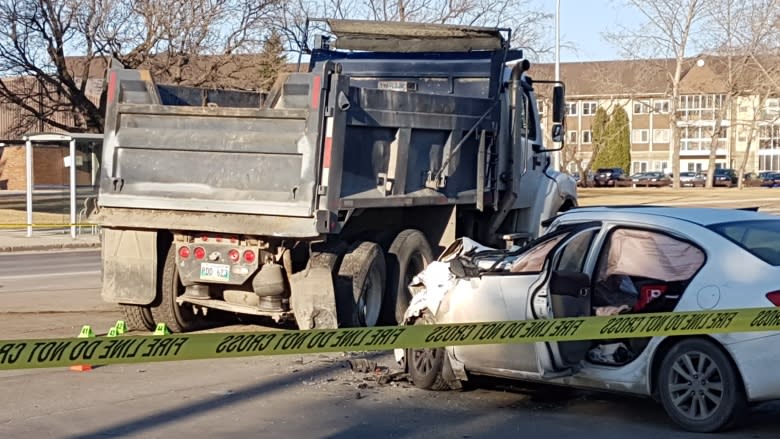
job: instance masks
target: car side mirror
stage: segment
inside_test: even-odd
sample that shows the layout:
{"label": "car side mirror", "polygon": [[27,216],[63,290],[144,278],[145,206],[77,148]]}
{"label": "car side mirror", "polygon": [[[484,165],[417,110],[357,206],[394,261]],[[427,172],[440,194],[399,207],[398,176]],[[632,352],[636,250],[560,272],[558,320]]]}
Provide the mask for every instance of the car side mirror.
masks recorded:
{"label": "car side mirror", "polygon": [[565,102],[564,87],[561,85],[555,85],[553,88],[553,101],[552,118],[553,123],[559,124],[563,124],[565,116]]}

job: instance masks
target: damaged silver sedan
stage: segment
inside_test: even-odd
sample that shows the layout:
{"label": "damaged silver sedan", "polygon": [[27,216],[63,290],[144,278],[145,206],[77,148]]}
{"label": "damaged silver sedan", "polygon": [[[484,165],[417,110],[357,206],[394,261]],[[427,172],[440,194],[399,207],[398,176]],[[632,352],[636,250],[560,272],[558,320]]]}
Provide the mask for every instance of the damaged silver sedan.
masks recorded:
{"label": "damaged silver sedan", "polygon": [[[644,207],[579,208],[554,218],[545,235],[521,249],[499,250],[486,248],[468,239],[458,240],[416,278],[410,287],[415,294],[403,324],[458,323],[541,319],[634,313],[710,310],[780,306],[780,218],[744,210]],[[780,332],[752,332],[689,337],[666,337],[496,345],[453,346],[448,348],[396,350],[396,357],[405,364],[415,386],[437,390],[457,388],[472,374],[545,382],[572,387],[624,392],[656,397],[676,424],[690,431],[713,432],[736,425],[752,403],[780,398],[780,383],[773,370],[780,362]]]}

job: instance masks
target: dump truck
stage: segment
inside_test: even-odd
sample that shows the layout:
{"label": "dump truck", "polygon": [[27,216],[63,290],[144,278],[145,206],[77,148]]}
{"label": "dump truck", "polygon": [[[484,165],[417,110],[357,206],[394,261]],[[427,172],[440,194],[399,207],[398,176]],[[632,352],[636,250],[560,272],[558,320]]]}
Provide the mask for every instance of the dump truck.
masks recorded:
{"label": "dump truck", "polygon": [[[105,135],[96,206],[90,217],[102,230],[102,299],[120,305],[130,326],[141,330],[162,322],[175,332],[193,331],[219,316],[264,316],[278,322],[294,319],[300,329],[397,324],[412,298],[407,285],[437,254],[458,237],[470,237],[486,244],[517,245],[539,236],[544,220],[577,205],[575,181],[551,167],[552,141],[563,142],[564,88],[560,82],[533,80],[521,50],[510,48],[511,33],[508,29],[428,24],[325,20],[330,31],[315,37],[306,68],[281,75],[268,93],[181,87],[155,83],[148,72],[114,65],[107,72]],[[553,125],[544,133],[535,88],[540,83],[551,91]]]}

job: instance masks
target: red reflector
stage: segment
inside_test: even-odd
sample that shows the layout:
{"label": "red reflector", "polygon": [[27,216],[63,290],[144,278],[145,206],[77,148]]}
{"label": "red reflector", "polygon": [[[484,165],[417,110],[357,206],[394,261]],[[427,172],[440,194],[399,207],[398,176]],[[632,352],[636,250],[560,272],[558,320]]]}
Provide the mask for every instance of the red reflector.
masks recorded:
{"label": "red reflector", "polygon": [[201,238],[204,242],[208,241],[208,237],[207,235],[203,235]]}
{"label": "red reflector", "polygon": [[323,168],[331,168],[332,143],[332,137],[326,137],[324,142],[323,161]]}
{"label": "red reflector", "polygon": [[183,246],[179,248],[179,255],[181,259],[186,259],[190,257],[190,251],[189,247],[185,246]]}
{"label": "red reflector", "polygon": [[311,93],[311,108],[316,110],[319,106],[320,101],[321,85],[321,78],[318,74],[312,78],[312,85],[310,93]]}
{"label": "red reflector", "polygon": [[780,307],[780,290],[778,291],[771,292],[766,294],[767,299],[773,304],[776,306]]}
{"label": "red reflector", "polygon": [[205,258],[205,253],[206,255],[205,249],[201,247],[196,247],[194,250],[194,255],[196,259],[200,260]]}
{"label": "red reflector", "polygon": [[243,253],[244,260],[248,263],[252,263],[254,262],[256,257],[254,252],[252,250],[248,250]]}
{"label": "red reflector", "polygon": [[216,242],[222,242],[222,236],[218,235],[216,237]]}
{"label": "red reflector", "polygon": [[234,263],[238,262],[240,258],[240,254],[239,251],[235,249],[231,249],[228,253],[228,255],[231,261]]}

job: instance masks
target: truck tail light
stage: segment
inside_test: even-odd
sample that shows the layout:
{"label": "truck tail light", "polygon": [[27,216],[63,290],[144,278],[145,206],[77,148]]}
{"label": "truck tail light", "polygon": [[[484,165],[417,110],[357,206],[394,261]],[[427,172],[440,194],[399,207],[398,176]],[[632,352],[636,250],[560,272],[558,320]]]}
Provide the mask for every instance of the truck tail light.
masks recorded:
{"label": "truck tail light", "polygon": [[230,259],[232,263],[236,263],[240,260],[240,255],[239,251],[235,249],[231,249],[228,253],[229,259]]}
{"label": "truck tail light", "polygon": [[188,259],[190,256],[190,250],[188,246],[183,246],[179,248],[178,252],[181,259]]}
{"label": "truck tail light", "polygon": [[776,291],[770,292],[766,294],[767,299],[774,305],[778,307],[780,307],[780,290]]}
{"label": "truck tail light", "polygon": [[256,257],[255,253],[251,250],[246,250],[243,255],[244,261],[251,264],[255,261]]}
{"label": "truck tail light", "polygon": [[196,247],[194,250],[194,255],[197,260],[201,260],[205,258],[206,252],[204,248],[200,247]]}

